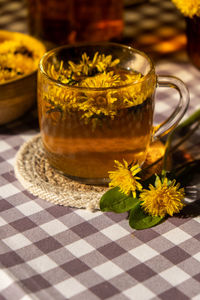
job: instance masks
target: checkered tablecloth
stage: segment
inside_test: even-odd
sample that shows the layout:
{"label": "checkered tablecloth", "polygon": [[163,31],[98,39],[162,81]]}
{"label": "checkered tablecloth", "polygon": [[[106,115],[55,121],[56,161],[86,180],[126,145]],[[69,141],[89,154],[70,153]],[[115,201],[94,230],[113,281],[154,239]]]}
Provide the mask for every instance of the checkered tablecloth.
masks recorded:
{"label": "checkered tablecloth", "polygon": [[[80,299],[87,300],[104,299],[123,300],[127,299],[140,300],[158,299],[195,300],[200,299],[200,207],[197,202],[193,216],[177,216],[169,219],[160,225],[147,230],[135,231],[129,227],[126,214],[118,214],[97,212],[93,213],[85,210],[53,205],[32,195],[21,186],[14,174],[14,166],[15,156],[20,146],[31,137],[39,132],[35,109],[20,119],[10,124],[0,127],[0,277],[0,300],[21,300],[40,299],[45,300]],[[188,86],[191,98],[188,114],[200,107],[200,72],[196,69],[186,60],[181,61],[167,60],[165,56],[157,62],[156,69],[159,74],[172,74],[182,79]],[[5,27],[12,29],[18,27],[23,32],[24,4],[19,1],[4,1],[0,0],[2,14],[5,20]],[[156,111],[158,121],[165,117],[171,105],[167,100],[173,101],[175,95],[167,95],[164,90],[165,101],[160,101]],[[198,131],[190,141],[190,148],[199,147],[200,143],[200,132]],[[128,5],[127,15],[130,20],[135,13],[134,7]],[[163,1],[163,7],[171,7],[168,1]],[[141,14],[141,7],[137,8]],[[155,0],[152,5],[155,9]],[[1,17],[0,23],[3,24]]]}

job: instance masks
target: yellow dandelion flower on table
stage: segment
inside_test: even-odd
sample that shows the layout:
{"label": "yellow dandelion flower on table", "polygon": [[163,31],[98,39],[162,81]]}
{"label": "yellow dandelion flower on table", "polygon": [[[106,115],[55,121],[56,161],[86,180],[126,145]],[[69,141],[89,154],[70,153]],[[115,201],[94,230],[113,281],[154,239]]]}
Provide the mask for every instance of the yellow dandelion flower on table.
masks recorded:
{"label": "yellow dandelion flower on table", "polygon": [[177,7],[185,16],[192,17],[195,15],[200,15],[200,1],[198,0],[186,0],[188,1],[182,0],[172,0],[172,1]]}
{"label": "yellow dandelion flower on table", "polygon": [[124,159],[124,164],[120,163],[119,161],[115,161],[115,162],[117,169],[116,171],[110,171],[109,174],[109,179],[110,177],[111,181],[109,184],[110,187],[119,187],[121,192],[122,192],[127,195],[129,195],[131,191],[134,198],[135,196],[136,198],[136,191],[138,190],[142,190],[142,186],[138,181],[140,178],[134,175],[141,171],[141,167],[137,164],[133,166],[129,167],[128,163]]}
{"label": "yellow dandelion flower on table", "polygon": [[168,215],[172,216],[174,213],[178,213],[183,208],[184,204],[182,201],[184,198],[184,189],[180,187],[180,183],[176,184],[176,181],[174,180],[170,182],[168,180],[166,177],[163,181],[157,176],[156,179],[155,186],[154,186],[150,184],[149,186],[149,190],[144,189],[141,193],[140,195],[141,205],[145,211],[147,213],[153,216],[158,216],[163,217],[168,214]]}

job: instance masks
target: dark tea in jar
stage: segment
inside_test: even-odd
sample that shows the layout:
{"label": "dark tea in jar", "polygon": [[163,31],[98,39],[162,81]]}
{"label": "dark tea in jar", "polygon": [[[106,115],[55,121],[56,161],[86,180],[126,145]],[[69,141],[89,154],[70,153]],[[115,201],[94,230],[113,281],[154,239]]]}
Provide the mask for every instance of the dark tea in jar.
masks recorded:
{"label": "dark tea in jar", "polygon": [[29,30],[31,34],[44,41],[49,48],[59,45],[71,44],[75,42],[107,41],[121,38],[123,29],[123,0],[58,0],[27,0],[28,10],[28,16]]}
{"label": "dark tea in jar", "polygon": [[71,43],[75,41],[74,20],[73,1],[59,0],[60,1],[52,0],[27,0],[28,12],[28,19],[29,31],[31,35],[35,36],[45,42],[46,42],[47,46],[51,47],[54,45],[58,45]]}
{"label": "dark tea in jar", "polygon": [[76,41],[94,41],[92,42],[103,41],[116,40],[122,38],[123,24],[123,0],[87,0],[74,0],[75,5],[74,8],[75,28],[76,32]]}

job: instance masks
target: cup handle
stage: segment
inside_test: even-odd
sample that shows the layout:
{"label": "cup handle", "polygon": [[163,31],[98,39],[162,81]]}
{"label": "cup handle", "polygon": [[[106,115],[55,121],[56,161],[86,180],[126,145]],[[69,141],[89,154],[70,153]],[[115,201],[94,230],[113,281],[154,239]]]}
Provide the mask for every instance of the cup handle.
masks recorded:
{"label": "cup handle", "polygon": [[153,140],[155,140],[165,135],[175,128],[184,115],[188,107],[189,103],[189,92],[186,86],[180,79],[173,76],[158,76],[157,79],[157,87],[167,87],[176,89],[178,92],[180,97],[178,103],[176,107],[172,113],[165,121],[158,125],[153,127]]}

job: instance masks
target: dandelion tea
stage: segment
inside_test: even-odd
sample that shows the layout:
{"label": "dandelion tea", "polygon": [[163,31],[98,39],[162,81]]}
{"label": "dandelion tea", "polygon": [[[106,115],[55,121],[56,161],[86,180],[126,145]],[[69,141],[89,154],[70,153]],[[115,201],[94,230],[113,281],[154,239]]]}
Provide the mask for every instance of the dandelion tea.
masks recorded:
{"label": "dandelion tea", "polygon": [[149,78],[144,80],[143,75],[132,70],[127,70],[122,68],[118,59],[113,60],[111,55],[100,54],[96,53],[92,59],[84,53],[80,62],[77,63],[70,61],[66,63],[62,61],[60,64],[51,65],[47,71],[48,75],[62,84],[55,84],[55,82],[49,82],[46,76],[39,74],[39,84],[38,102],[40,123],[42,138],[47,157],[51,165],[65,174],[73,178],[78,178],[83,181],[86,179],[88,183],[94,179],[108,178],[108,171],[113,170],[114,160],[122,161],[124,159],[128,162],[137,161],[140,165],[144,162],[150,139],[152,132],[152,121],[153,111],[152,96],[156,79]]}

